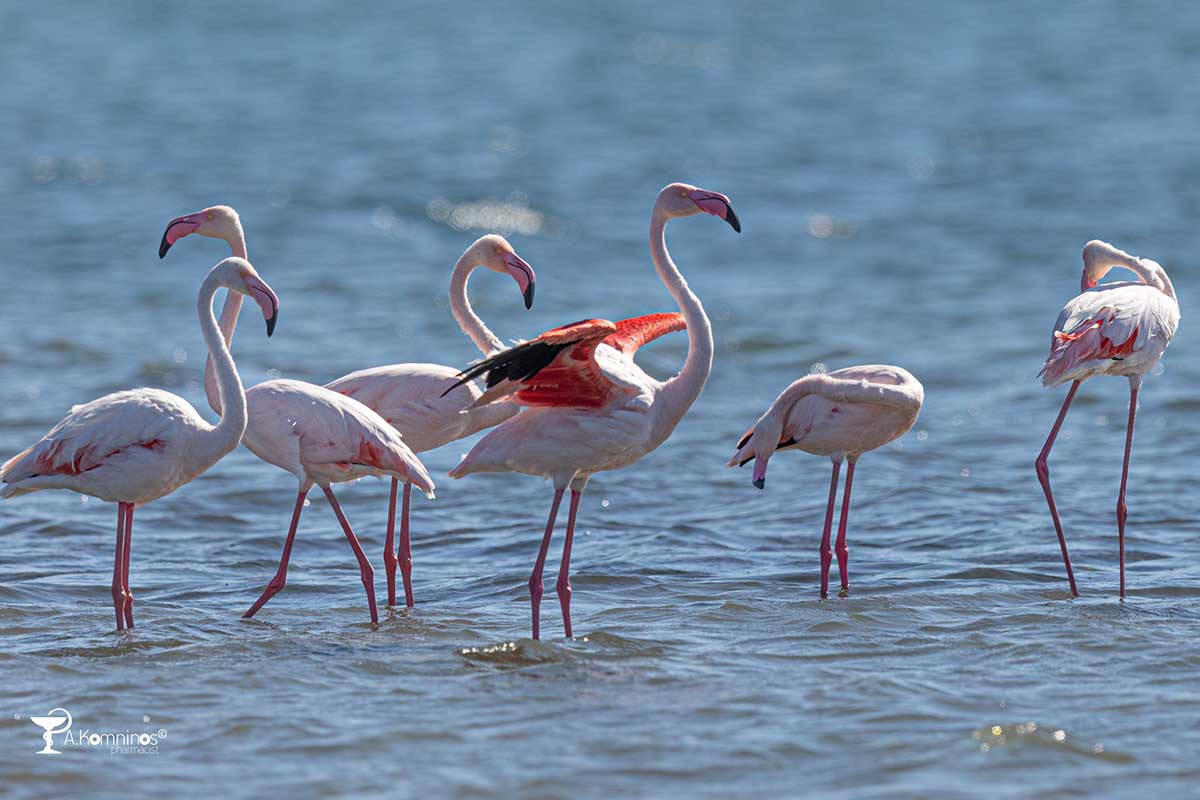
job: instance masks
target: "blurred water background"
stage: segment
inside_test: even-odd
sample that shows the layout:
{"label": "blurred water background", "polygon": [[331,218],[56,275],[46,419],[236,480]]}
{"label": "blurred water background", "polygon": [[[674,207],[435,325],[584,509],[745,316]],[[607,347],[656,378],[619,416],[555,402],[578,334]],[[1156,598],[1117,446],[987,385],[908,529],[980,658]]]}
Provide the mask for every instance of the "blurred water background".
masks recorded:
{"label": "blurred water background", "polygon": [[[672,439],[633,468],[596,477],[584,499],[574,563],[576,641],[563,642],[554,594],[543,601],[545,640],[528,641],[527,583],[551,488],[526,476],[445,477],[470,440],[423,456],[440,483],[437,502],[413,501],[416,607],[369,626],[355,563],[323,498],[314,497],[301,525],[287,588],[251,623],[238,619],[274,571],[294,495],[294,479],[240,449],[194,483],[137,513],[132,566],[138,628],[115,634],[108,591],[115,509],[65,492],[0,503],[0,795],[92,797],[114,789],[225,796],[784,796],[867,797],[1193,794],[1200,775],[1200,609],[1197,364],[1189,315],[1200,201],[1200,7],[1179,4],[735,3],[494,4],[293,2],[281,7],[217,1],[200,4],[12,4],[0,8],[0,454],[24,449],[77,402],[140,384],[175,390],[206,412],[194,295],[205,270],[228,252],[221,241],[186,239],[160,263],[155,250],[169,218],[221,202],[241,210],[253,262],[282,297],[281,325],[270,342],[251,319],[233,348],[246,385],[280,375],[321,383],[363,366],[411,360],[465,365],[478,355],[447,313],[446,289],[453,260],[482,231],[503,232],[539,273],[536,306],[526,313],[510,280],[481,271],[471,284],[474,305],[502,337],[522,337],[583,316],[623,317],[673,308],[651,269],[645,233],[656,190],[677,179],[729,194],[745,226],[741,237],[707,216],[671,225],[668,246],[712,317],[718,351],[708,387]],[[1129,600],[1117,601],[1115,509],[1127,398],[1125,381],[1097,379],[1082,390],[1050,462],[1083,596],[1073,602],[1032,464],[1064,395],[1035,380],[1058,308],[1079,290],[1080,247],[1094,237],[1161,261],[1176,282],[1185,320],[1158,373],[1145,383],[1129,486]],[[818,601],[818,547],[829,462],[794,452],[774,459],[766,493],[723,465],[738,437],[785,384],[812,370],[876,362],[902,364],[926,384],[927,405],[910,435],[860,461],[850,530],[852,595]],[[68,707],[79,731],[167,730],[155,756],[76,747],[57,758],[34,757],[40,731],[27,717]],[[379,572],[387,484],[366,480],[339,494]],[[678,334],[642,351],[638,361],[662,377],[683,363],[687,337]]]}

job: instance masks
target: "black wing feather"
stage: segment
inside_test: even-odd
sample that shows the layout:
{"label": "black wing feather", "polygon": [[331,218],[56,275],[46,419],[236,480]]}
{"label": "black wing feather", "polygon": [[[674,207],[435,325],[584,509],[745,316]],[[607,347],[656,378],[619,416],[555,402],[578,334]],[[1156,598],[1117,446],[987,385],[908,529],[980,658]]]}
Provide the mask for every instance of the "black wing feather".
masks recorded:
{"label": "black wing feather", "polygon": [[582,338],[568,342],[554,343],[535,340],[515,346],[483,360],[459,373],[459,380],[443,393],[442,397],[457,387],[484,375],[486,387],[490,389],[505,380],[519,382],[533,377],[552,362],[561,351],[578,343]]}

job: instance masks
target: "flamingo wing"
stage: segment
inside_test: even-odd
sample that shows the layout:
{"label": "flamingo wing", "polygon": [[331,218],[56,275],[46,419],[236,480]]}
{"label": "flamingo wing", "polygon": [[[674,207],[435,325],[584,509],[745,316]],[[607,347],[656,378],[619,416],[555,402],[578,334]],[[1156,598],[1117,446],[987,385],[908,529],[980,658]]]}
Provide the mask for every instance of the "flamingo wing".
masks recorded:
{"label": "flamingo wing", "polygon": [[0,466],[0,481],[11,485],[30,478],[53,475],[78,475],[98,468],[115,455],[137,448],[157,450],[167,446],[182,429],[193,428],[203,423],[192,408],[175,396],[158,390],[143,389],[115,393],[72,408],[70,413],[36,443]]}
{"label": "flamingo wing", "polygon": [[631,357],[642,345],[673,332],[686,330],[686,321],[680,312],[651,314],[623,320],[616,323],[616,331],[605,338],[602,342]]}
{"label": "flamingo wing", "polygon": [[476,407],[513,394],[515,402],[522,405],[591,408],[604,406],[614,390],[621,390],[600,368],[594,359],[596,347],[618,332],[618,326],[611,321],[600,319],[587,319],[547,331],[535,339],[514,346],[474,365],[460,374],[459,384],[484,376],[487,389],[475,402]]}
{"label": "flamingo wing", "polygon": [[1121,361],[1142,350],[1163,350],[1177,327],[1178,308],[1157,289],[1140,283],[1107,284],[1079,295],[1065,306],[1056,322],[1049,354],[1040,374],[1047,386],[1063,380],[1079,366],[1092,362]]}

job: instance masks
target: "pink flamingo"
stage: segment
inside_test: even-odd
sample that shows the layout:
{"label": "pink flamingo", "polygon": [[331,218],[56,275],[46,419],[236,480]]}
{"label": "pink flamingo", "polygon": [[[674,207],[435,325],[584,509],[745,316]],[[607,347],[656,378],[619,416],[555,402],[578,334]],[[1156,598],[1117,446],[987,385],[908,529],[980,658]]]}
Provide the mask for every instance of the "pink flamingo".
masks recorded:
{"label": "pink flamingo", "polygon": [[118,504],[116,545],[111,589],[117,629],[133,628],[133,595],[129,587],[131,540],[134,508],[164,496],[199,476],[232,450],[242,438],[247,422],[247,403],[234,361],[220,335],[211,302],[220,286],[239,296],[250,295],[259,305],[266,320],[268,337],[274,330],[279,300],[250,264],[242,258],[227,258],[211,269],[201,286],[198,299],[200,327],[215,368],[216,389],[227,410],[215,426],[208,424],[184,399],[165,391],[145,388],[114,393],[72,408],[69,414],[31,447],[0,465],[1,498],[48,489],[67,489]]}
{"label": "pink flamingo", "polygon": [[[1072,382],[1061,409],[1035,465],[1056,530],[1072,595],[1078,596],[1065,538],[1050,486],[1047,458],[1077,390],[1084,380],[1097,375],[1127,376],[1131,389],[1121,482],[1117,505],[1121,598],[1125,597],[1125,556],[1126,488],[1138,395],[1143,378],[1160,360],[1178,326],[1180,310],[1171,281],[1161,265],[1149,259],[1138,258],[1096,239],[1084,245],[1081,293],[1066,304],[1055,323],[1050,352],[1040,373],[1044,387]],[[1140,280],[1099,285],[1100,280],[1115,266],[1134,272]]]}
{"label": "pink flamingo", "polygon": [[[496,403],[476,408],[472,405],[482,392],[473,382],[447,394],[446,390],[455,386],[459,371],[453,367],[422,363],[407,363],[360,370],[329,383],[325,387],[355,399],[378,413],[401,434],[409,448],[418,454],[489,428],[515,415],[521,409],[512,403]],[[519,287],[527,309],[532,305],[536,286],[534,271],[502,236],[486,235],[467,248],[453,270],[450,285],[450,308],[457,322],[486,357],[504,349],[504,345],[474,312],[467,296],[467,284],[471,273],[479,266],[511,276]],[[396,605],[396,569],[401,570],[407,607],[414,606],[409,516],[412,483],[404,483],[398,555],[395,549],[395,521],[399,480],[392,478],[384,556],[389,606]],[[228,206],[216,206],[175,221],[182,225],[169,227],[160,246],[160,258],[180,238],[192,232],[226,241],[234,254],[245,253],[245,237],[238,213]],[[230,331],[240,309],[240,299],[230,297],[222,314],[222,329]],[[199,222],[198,228],[190,229],[191,222]]]}
{"label": "pink flamingo", "polygon": [[[276,574],[243,617],[249,618],[285,586],[291,550],[306,497],[314,484],[321,487],[357,559],[373,624],[378,621],[373,581],[374,572],[332,490],[331,484],[352,481],[369,475],[390,477],[414,484],[432,500],[434,484],[421,462],[396,432],[376,413],[357,401],[320,386],[290,379],[277,379],[258,384],[245,392],[248,418],[243,443],[259,458],[289,472],[300,481],[291,521]],[[235,251],[246,252],[236,211],[219,206],[170,221],[160,246],[160,258],[181,237],[194,233],[233,241]],[[227,346],[232,340],[241,304],[239,295],[228,294],[221,314],[220,329]],[[206,365],[205,387],[210,405],[220,414],[221,398],[215,387],[212,359]]]}
{"label": "pink flamingo", "polygon": [[[487,390],[475,401],[478,406],[512,394],[516,404],[531,407],[489,432],[449,474],[456,479],[472,473],[513,471],[553,479],[555,490],[548,520],[530,581],[533,638],[538,638],[542,575],[555,520],[566,487],[571,486],[571,503],[557,587],[566,637],[571,637],[569,564],[578,504],[591,474],[629,466],[664,442],[701,392],[711,368],[713,345],[711,326],[701,304],[669,256],[665,243],[665,226],[670,219],[705,212],[723,219],[739,232],[741,226],[726,196],[677,182],[663,189],[654,207],[650,227],[651,254],[659,276],[683,314],[658,314],[617,323],[593,318],[548,331],[537,338],[490,357],[462,373],[462,383],[486,374]],[[632,357],[641,344],[686,325],[689,335],[689,350],[682,372],[664,383],[653,379],[635,364]]]}
{"label": "pink flamingo", "polygon": [[924,391],[919,381],[905,369],[888,365],[868,365],[844,368],[828,374],[811,374],[794,382],[784,390],[738,443],[738,449],[726,466],[741,466],[754,459],[752,485],[763,490],[768,460],[777,451],[795,449],[830,457],[833,463],[828,503],[820,548],[821,576],[820,598],[826,598],[833,551],[829,545],[840,470],[843,460],[848,461],[836,546],[843,595],[849,588],[846,536],[852,483],[857,460],[862,454],[895,440],[912,427],[923,403]]}
{"label": "pink flamingo", "polygon": [[[326,385],[330,389],[349,396],[375,410],[404,437],[405,442],[417,453],[431,450],[499,424],[519,413],[519,406],[506,402],[475,406],[483,391],[473,382],[463,384],[457,392],[459,370],[452,367],[425,363],[403,363],[355,371]],[[450,308],[458,324],[487,358],[505,349],[503,344],[473,311],[466,292],[469,275],[478,266],[510,275],[520,288],[527,310],[532,305],[536,281],[532,267],[517,255],[512,246],[500,235],[485,235],[468,247],[454,267],[450,285]],[[411,484],[404,485],[398,554],[393,550],[398,484],[392,479],[384,553],[389,605],[396,605],[396,569],[400,567],[407,606],[414,606],[409,520]]]}

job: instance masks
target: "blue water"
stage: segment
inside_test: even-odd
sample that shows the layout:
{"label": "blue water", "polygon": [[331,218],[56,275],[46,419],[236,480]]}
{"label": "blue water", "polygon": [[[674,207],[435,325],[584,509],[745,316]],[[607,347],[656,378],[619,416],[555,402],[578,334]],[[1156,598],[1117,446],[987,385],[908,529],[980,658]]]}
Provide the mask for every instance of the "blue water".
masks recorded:
{"label": "blue water", "polygon": [[[192,310],[202,273],[226,253],[221,242],[187,239],[160,262],[155,249],[168,219],[219,202],[241,210],[253,261],[284,303],[274,339],[249,320],[233,348],[247,385],[278,375],[321,382],[362,367],[408,360],[465,365],[478,355],[452,322],[444,297],[453,260],[485,228],[500,229],[539,273],[537,305],[526,313],[510,280],[481,272],[471,284],[476,308],[502,337],[523,337],[584,316],[622,317],[672,308],[646,254],[648,211],[660,186],[679,179],[729,194],[745,227],[740,237],[710,217],[673,222],[668,245],[713,319],[718,352],[707,389],[668,443],[633,467],[591,481],[573,557],[576,641],[562,641],[553,594],[543,602],[544,641],[528,641],[527,580],[550,499],[549,485],[516,474],[445,479],[470,440],[422,456],[440,484],[437,502],[413,502],[417,607],[369,625],[356,567],[324,499],[314,497],[301,525],[287,588],[251,623],[239,619],[274,570],[295,491],[293,478],[240,449],[191,485],[137,512],[132,569],[138,628],[114,633],[108,591],[115,509],[65,492],[0,503],[0,790],[15,797],[98,796],[112,789],[218,795],[527,797],[1192,795],[1200,775],[1200,609],[1197,362],[1188,318],[1200,197],[1200,8],[1178,4],[967,4],[614,3],[599,6],[412,3],[392,10],[300,1],[277,9],[239,4],[11,4],[0,9],[0,454],[26,448],[75,403],[133,385],[165,386],[202,408],[203,347]],[[1083,597],[1073,601],[1032,464],[1064,395],[1035,381],[1059,307],[1078,290],[1081,245],[1094,237],[1163,263],[1178,289],[1185,320],[1162,365],[1144,384],[1129,486],[1129,599],[1117,600],[1115,508],[1128,393],[1124,381],[1103,378],[1084,385],[1050,463]],[[811,368],[899,363],[924,381],[928,401],[912,433],[859,462],[850,531],[852,594],[819,602],[817,551],[829,463],[797,452],[776,457],[765,494],[723,464],[739,436],[782,387]],[[39,729],[27,717],[67,707],[78,731],[167,731],[155,755],[67,745],[59,758],[37,756]],[[387,484],[364,480],[338,495],[379,571]],[[675,334],[638,355],[647,370],[666,377],[682,364],[687,339]]]}

